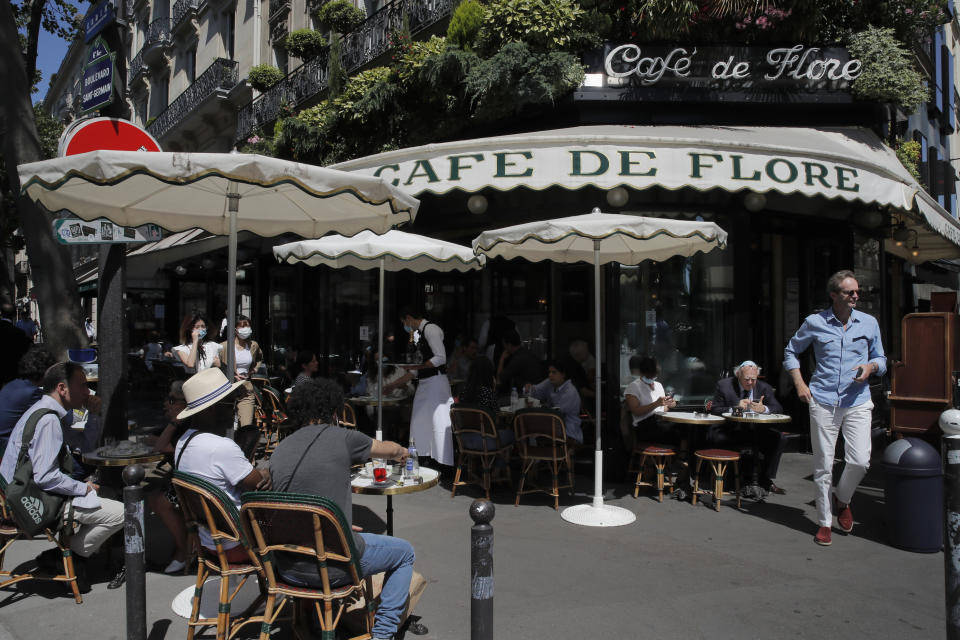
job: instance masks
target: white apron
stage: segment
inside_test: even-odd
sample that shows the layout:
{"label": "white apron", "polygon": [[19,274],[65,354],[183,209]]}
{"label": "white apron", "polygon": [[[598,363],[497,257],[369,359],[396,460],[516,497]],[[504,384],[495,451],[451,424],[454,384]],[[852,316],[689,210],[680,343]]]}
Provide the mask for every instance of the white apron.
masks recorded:
{"label": "white apron", "polygon": [[453,401],[449,381],[446,375],[439,374],[420,381],[414,399],[411,417],[411,436],[414,440],[419,456],[430,456],[441,464],[450,466],[454,465],[454,455],[450,411]]}

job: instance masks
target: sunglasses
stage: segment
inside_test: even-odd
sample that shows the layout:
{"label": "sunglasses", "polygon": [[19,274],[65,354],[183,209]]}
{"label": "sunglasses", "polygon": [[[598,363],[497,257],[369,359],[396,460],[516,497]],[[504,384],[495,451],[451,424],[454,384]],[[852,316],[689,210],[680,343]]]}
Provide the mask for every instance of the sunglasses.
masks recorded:
{"label": "sunglasses", "polygon": [[847,296],[854,296],[854,295],[858,296],[861,294],[861,290],[857,289],[851,290],[846,290],[840,289],[839,292],[844,295]]}

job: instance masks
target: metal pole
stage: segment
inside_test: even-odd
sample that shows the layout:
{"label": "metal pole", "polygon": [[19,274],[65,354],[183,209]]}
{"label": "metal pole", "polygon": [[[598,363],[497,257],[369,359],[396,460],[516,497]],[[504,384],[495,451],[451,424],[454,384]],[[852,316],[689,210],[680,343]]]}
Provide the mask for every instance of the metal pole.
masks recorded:
{"label": "metal pole", "polygon": [[376,439],[383,441],[382,426],[382,413],[383,409],[382,402],[383,366],[383,356],[384,308],[384,282],[385,258],[381,255],[379,269],[379,308],[378,349],[378,356],[377,360],[378,372],[377,417],[377,422]]}
{"label": "metal pole", "polygon": [[484,500],[474,500],[469,509],[469,513],[474,522],[471,532],[471,640],[493,640],[493,600],[494,590],[493,567],[493,528],[490,523],[495,515],[495,508],[492,502]]}
{"label": "metal pole", "polygon": [[144,476],[144,468],[139,464],[133,464],[126,467],[122,473],[123,480],[126,485],[123,490],[124,514],[124,537],[126,580],[125,586],[126,596],[126,624],[128,640],[146,640],[145,573],[143,492],[140,483]]}
{"label": "metal pole", "polygon": [[602,356],[601,333],[601,289],[600,240],[594,240],[594,277],[595,299],[595,361],[596,365],[595,376],[595,413],[594,417],[596,434],[595,441],[595,493],[592,504],[597,508],[603,505],[602,485],[603,463],[603,455],[601,441],[602,422],[601,418],[602,404],[601,379],[601,360]]}
{"label": "metal pole", "polygon": [[237,220],[240,198],[237,182],[230,182],[227,191],[229,222],[229,232],[227,282],[228,287],[227,296],[228,300],[227,321],[227,363],[228,379],[231,383],[235,374],[235,345],[236,294],[237,240]]}

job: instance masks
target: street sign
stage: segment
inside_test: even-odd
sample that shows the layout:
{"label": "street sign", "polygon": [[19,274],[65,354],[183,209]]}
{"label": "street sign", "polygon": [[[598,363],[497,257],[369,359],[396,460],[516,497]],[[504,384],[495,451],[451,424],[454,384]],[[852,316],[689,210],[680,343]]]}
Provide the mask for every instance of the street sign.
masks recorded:
{"label": "street sign", "polygon": [[98,150],[145,151],[161,151],[160,145],[146,130],[124,119],[103,117],[78,120],[67,127],[60,139],[57,154],[61,157]]}
{"label": "street sign", "polygon": [[61,244],[108,244],[150,242],[162,239],[162,230],[157,224],[147,224],[135,228],[119,226],[105,219],[87,221],[76,218],[55,219],[54,226],[55,236]]}
{"label": "street sign", "polygon": [[81,112],[89,112],[103,107],[113,102],[113,87],[115,66],[114,64],[115,54],[111,53],[102,38],[98,36],[91,47],[85,62],[82,78]]}
{"label": "street sign", "polygon": [[114,21],[114,14],[112,5],[110,0],[103,0],[98,4],[89,10],[84,19],[85,33],[85,42],[90,42],[102,29],[110,24]]}

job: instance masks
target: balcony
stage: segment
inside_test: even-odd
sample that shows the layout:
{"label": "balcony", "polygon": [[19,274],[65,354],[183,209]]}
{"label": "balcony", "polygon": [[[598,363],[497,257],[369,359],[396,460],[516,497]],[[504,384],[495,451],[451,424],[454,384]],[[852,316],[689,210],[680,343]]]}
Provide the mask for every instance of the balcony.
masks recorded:
{"label": "balcony", "polygon": [[132,86],[139,80],[141,80],[145,72],[145,68],[143,62],[143,50],[141,50],[131,61],[128,67],[128,86]]}
{"label": "balcony", "polygon": [[290,0],[269,0],[269,8],[268,21],[272,23],[286,16],[290,10]]}
{"label": "balcony", "polygon": [[[389,35],[402,29],[403,15],[407,15],[410,32],[414,35],[449,17],[457,0],[395,0],[372,15],[356,30],[344,36],[341,46],[341,60],[348,73],[353,74],[390,50]],[[246,139],[257,128],[276,119],[282,104],[292,108],[314,100],[327,88],[327,52],[291,71],[284,80],[242,108],[238,113],[236,140]],[[271,0],[270,9],[272,20],[274,8],[290,0]]]}
{"label": "balcony", "polygon": [[146,128],[156,139],[161,139],[198,112],[213,97],[225,97],[226,92],[233,88],[238,83],[238,65],[236,61],[218,58],[210,66]]}
{"label": "balcony", "polygon": [[175,34],[188,25],[193,25],[194,32],[196,30],[195,21],[197,17],[198,4],[198,0],[177,0],[173,7],[172,32]]}
{"label": "balcony", "polygon": [[165,55],[167,49],[171,43],[171,20],[168,18],[159,18],[150,23],[146,32],[143,46],[138,54],[143,56],[144,63],[149,66],[152,62],[157,61]]}

